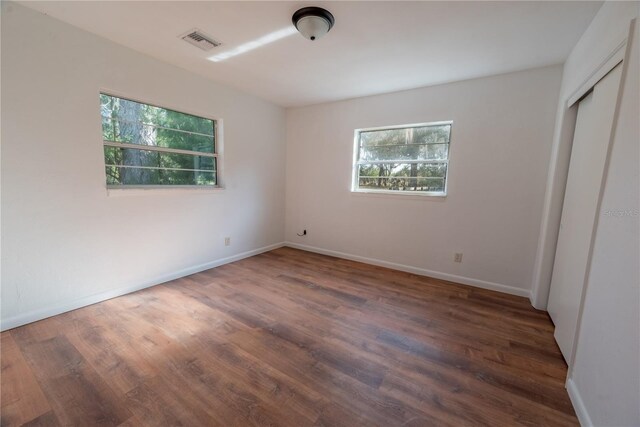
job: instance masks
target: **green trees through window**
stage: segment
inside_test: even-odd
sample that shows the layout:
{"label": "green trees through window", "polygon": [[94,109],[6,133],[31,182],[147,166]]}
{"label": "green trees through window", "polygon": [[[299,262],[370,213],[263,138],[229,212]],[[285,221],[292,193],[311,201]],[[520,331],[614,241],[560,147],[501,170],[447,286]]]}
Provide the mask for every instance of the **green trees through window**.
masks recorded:
{"label": "green trees through window", "polygon": [[380,129],[365,129],[356,131],[357,150],[354,174],[354,191],[383,191],[418,192],[441,195],[445,194],[448,165],[451,122]]}
{"label": "green trees through window", "polygon": [[100,93],[102,126],[107,186],[112,187],[137,186],[215,186],[217,182],[216,126],[215,120],[200,117]]}

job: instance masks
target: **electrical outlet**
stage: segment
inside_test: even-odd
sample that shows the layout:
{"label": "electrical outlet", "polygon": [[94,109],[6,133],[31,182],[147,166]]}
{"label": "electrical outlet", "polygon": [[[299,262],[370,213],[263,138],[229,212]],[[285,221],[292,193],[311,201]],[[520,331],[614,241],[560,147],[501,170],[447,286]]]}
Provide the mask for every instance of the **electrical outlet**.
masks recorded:
{"label": "electrical outlet", "polygon": [[225,246],[230,246],[231,242],[231,238],[229,237],[225,237],[224,242]]}
{"label": "electrical outlet", "polygon": [[459,263],[463,262],[462,261],[463,255],[462,253],[455,253],[454,256],[454,262]]}

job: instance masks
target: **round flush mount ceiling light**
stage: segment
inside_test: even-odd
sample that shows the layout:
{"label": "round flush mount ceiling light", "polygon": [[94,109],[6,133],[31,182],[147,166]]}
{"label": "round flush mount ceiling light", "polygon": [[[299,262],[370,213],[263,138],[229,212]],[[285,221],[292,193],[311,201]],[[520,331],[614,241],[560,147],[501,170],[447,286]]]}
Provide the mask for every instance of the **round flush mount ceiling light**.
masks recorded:
{"label": "round flush mount ceiling light", "polygon": [[332,14],[328,11],[322,8],[316,7],[307,7],[297,10],[292,17],[292,22],[299,32],[306,38],[313,41],[327,34],[334,24],[335,20]]}

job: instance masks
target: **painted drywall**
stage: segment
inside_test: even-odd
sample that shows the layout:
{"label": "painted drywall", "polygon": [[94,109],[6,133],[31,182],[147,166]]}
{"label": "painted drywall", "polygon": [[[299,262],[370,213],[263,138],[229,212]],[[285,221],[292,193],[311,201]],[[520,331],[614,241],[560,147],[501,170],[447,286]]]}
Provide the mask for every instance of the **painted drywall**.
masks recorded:
{"label": "painted drywall", "polygon": [[546,309],[558,235],[572,143],[576,110],[567,104],[568,99],[581,87],[627,37],[631,19],[638,16],[639,2],[619,2],[613,1],[604,3],[588,28],[573,49],[564,65],[562,82],[556,116],[556,122],[543,211],[543,217],[539,235],[539,239],[532,285],[532,304],[539,309]]}
{"label": "painted drywall", "polygon": [[[171,278],[178,272],[188,272],[216,264],[220,259],[230,259],[282,242],[284,230],[285,112],[279,107],[156,60],[16,4],[2,2],[2,295],[2,324],[4,329],[108,296]],[[159,105],[220,118],[223,122],[223,191],[162,190],[108,195],[106,190],[98,94],[102,88]],[[231,246],[224,247],[224,236],[231,236]]]}
{"label": "painted drywall", "polygon": [[640,426],[640,273],[638,263],[640,259],[640,71],[639,61],[640,53],[639,25],[636,20],[633,40],[629,50],[628,62],[614,135],[593,248],[591,267],[586,288],[573,368],[570,373],[573,390],[573,398],[579,400],[584,410],[582,423],[598,426]]}
{"label": "painted drywall", "polygon": [[[287,175],[286,240],[307,249],[339,254],[407,270],[522,295],[529,295],[543,200],[561,73],[560,65],[450,84],[287,110]],[[376,195],[351,192],[354,129],[453,119],[448,194],[445,198],[396,195]],[[453,263],[454,252],[463,252],[463,263]],[[307,229],[307,237],[296,236]]]}

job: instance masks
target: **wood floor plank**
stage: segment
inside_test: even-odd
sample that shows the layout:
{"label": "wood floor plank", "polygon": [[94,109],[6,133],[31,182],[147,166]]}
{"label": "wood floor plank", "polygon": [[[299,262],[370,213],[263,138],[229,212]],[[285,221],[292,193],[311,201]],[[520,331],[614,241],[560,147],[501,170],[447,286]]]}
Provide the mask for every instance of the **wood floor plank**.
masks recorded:
{"label": "wood floor plank", "polygon": [[107,381],[114,390],[124,394],[141,384],[146,379],[155,375],[155,370],[141,359],[130,354],[130,346],[124,346],[116,344],[113,339],[109,339],[109,332],[104,326],[86,327],[82,330],[65,334],[69,341],[100,376]]}
{"label": "wood floor plank", "polygon": [[57,427],[61,426],[56,416],[53,411],[50,411],[26,423],[22,424],[23,427]]}
{"label": "wood floor plank", "polygon": [[[314,408],[321,405],[321,395],[268,366],[252,355],[230,345],[227,336],[238,328],[219,328],[211,327],[210,319],[204,314],[200,314],[199,303],[188,298],[177,290],[164,288],[156,290],[156,295],[167,296],[161,300],[149,302],[149,306],[157,313],[169,318],[192,318],[194,326],[198,325],[206,331],[193,336],[195,340],[200,340],[200,350],[194,344],[194,358],[192,365],[203,371],[213,368],[225,372],[231,381],[227,385],[254,397],[257,403],[263,406],[270,407],[270,411],[277,411],[283,404],[288,409],[281,415],[286,417],[290,414],[294,416],[296,424],[301,425],[301,418],[306,418],[310,425],[319,414]],[[175,334],[174,327],[179,325],[170,324],[160,327],[170,335]],[[269,400],[259,399],[259,392],[269,396]],[[243,387],[248,383],[252,387]]]}
{"label": "wood floor plank", "polygon": [[32,421],[50,411],[51,408],[34,375],[24,358],[19,348],[12,337],[10,332],[2,332],[1,337],[0,349],[1,371],[0,400],[1,404],[0,411],[1,420],[0,426],[19,425]]}
{"label": "wood floor plank", "polygon": [[527,299],[285,247],[2,333],[2,426],[112,425],[125,427],[138,426],[416,426],[541,425],[574,426],[578,423],[563,384],[567,368],[553,339],[553,327],[547,314],[532,308]]}
{"label": "wood floor plank", "polygon": [[26,344],[22,348],[25,357],[36,376],[48,400],[60,422],[65,425],[76,424],[80,421],[89,424],[98,424],[108,426],[117,426],[132,415],[123,404],[122,400],[90,366],[73,345],[63,336],[57,336],[48,340]]}
{"label": "wood floor plank", "polygon": [[[122,330],[123,339],[127,342],[140,342],[138,357],[157,366],[158,381],[165,383],[162,399],[173,398],[169,405],[179,411],[184,405],[182,401],[187,398],[194,417],[203,425],[269,425],[274,424],[264,406],[252,392],[252,387],[240,381],[236,381],[231,373],[221,368],[218,360],[196,353],[202,347],[200,342],[192,342],[189,349],[181,344],[186,339],[184,335],[179,335],[180,324],[166,323],[157,324],[155,320],[162,310],[156,309],[153,316],[138,315],[130,310],[118,312],[108,322],[113,325],[125,323],[126,330]],[[153,419],[144,414],[137,413],[138,417],[154,425],[161,421]],[[211,328],[206,335],[186,334],[192,338],[205,339],[215,330]],[[146,401],[152,404],[156,399]],[[154,386],[152,391],[160,387]],[[172,305],[169,300],[166,305]]]}
{"label": "wood floor plank", "polygon": [[[158,378],[154,378],[149,380],[126,393],[127,402],[131,410],[135,415],[135,419],[147,426],[186,426],[190,425],[190,418],[197,415],[197,411],[193,411],[182,393],[177,395],[163,392],[169,387],[167,383]],[[222,425],[215,422],[211,416],[203,416],[209,419],[211,425]],[[199,414],[201,418],[203,414]]]}
{"label": "wood floor plank", "polygon": [[[506,352],[499,352],[495,351],[495,337],[493,340],[494,345],[490,347],[486,345],[479,346],[479,343],[474,341],[474,346],[473,350],[462,342],[458,343],[455,335],[435,335],[431,332],[427,335],[419,333],[419,337],[428,340],[436,340],[440,343],[440,347],[447,346],[467,353],[468,356],[478,359],[482,358],[502,364],[507,363],[505,359],[509,359],[508,364],[510,364],[512,369],[517,369],[521,367],[526,370],[537,369],[549,373],[557,375],[563,382],[566,369],[562,363],[557,364],[555,367],[560,369],[551,369],[555,366],[549,366],[549,363],[539,363],[535,360],[524,358],[520,358],[516,355],[512,355]],[[276,293],[272,287],[267,292],[256,289],[253,293],[254,295],[259,293],[268,295],[275,297]],[[377,309],[373,312],[367,312],[366,315],[369,321],[378,319],[375,315]],[[249,304],[249,306],[254,306],[258,305],[263,307],[270,304],[263,300],[258,304]],[[282,313],[278,316],[286,320],[286,313]],[[353,324],[354,316],[350,315],[349,319]],[[505,340],[504,345],[508,348],[509,342]],[[319,335],[326,335],[323,330]],[[316,321],[322,321],[318,317]],[[313,332],[318,332],[316,328]],[[477,352],[477,357],[473,354]],[[299,326],[304,324],[297,323]],[[278,302],[282,303],[282,299]],[[385,320],[380,318],[381,321]]]}

